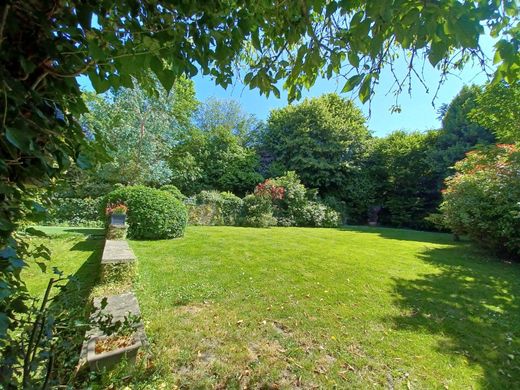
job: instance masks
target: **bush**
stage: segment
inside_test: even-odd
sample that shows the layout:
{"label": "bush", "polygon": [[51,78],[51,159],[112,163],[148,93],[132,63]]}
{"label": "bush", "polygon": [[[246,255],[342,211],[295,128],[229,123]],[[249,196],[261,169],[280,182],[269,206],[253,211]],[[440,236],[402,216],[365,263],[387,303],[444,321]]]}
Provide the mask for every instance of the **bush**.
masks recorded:
{"label": "bush", "polygon": [[299,226],[320,227],[337,227],[340,222],[340,214],[331,208],[323,204],[315,202],[307,202],[302,209],[298,218],[297,222]]}
{"label": "bush", "polygon": [[193,198],[188,201],[189,219],[190,224],[201,225],[226,225],[230,226],[238,224],[238,219],[241,213],[242,205],[242,199],[229,192],[207,191],[202,191]]}
{"label": "bush", "polygon": [[245,226],[258,227],[268,227],[276,224],[276,220],[273,215],[273,210],[271,198],[269,197],[250,195],[243,198],[243,216],[241,219],[241,224]]}
{"label": "bush", "polygon": [[47,224],[64,224],[70,226],[98,226],[102,225],[102,220],[100,210],[102,204],[103,198],[54,198],[48,210]]}
{"label": "bush", "polygon": [[186,206],[178,199],[168,192],[143,186],[130,186],[114,190],[106,196],[104,204],[122,202],[128,206],[127,222],[129,226],[128,233],[128,238],[141,239],[158,239],[173,238],[183,236],[187,221],[187,215]]}
{"label": "bush", "polygon": [[455,164],[456,174],[446,181],[447,188],[443,192],[444,199],[441,208],[447,224],[456,235],[467,235],[472,239],[490,249],[518,258],[520,257],[520,151],[513,145],[497,145],[497,147],[467,153],[466,158]]}
{"label": "bush", "polygon": [[172,185],[164,185],[160,187],[160,190],[168,192],[174,196],[175,198],[180,200],[183,201],[187,198],[186,197],[176,186]]}

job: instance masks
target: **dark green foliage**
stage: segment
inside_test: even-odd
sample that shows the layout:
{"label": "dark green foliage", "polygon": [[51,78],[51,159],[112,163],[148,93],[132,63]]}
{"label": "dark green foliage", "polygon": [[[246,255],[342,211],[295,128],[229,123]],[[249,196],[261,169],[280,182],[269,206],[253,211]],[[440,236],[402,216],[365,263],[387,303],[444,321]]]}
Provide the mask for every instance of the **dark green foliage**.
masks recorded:
{"label": "dark green foliage", "polygon": [[446,181],[447,187],[444,193],[444,200],[441,207],[445,220],[446,225],[455,233],[459,235],[466,234],[477,243],[494,251],[503,254],[507,254],[520,260],[520,152],[515,145],[501,145],[485,149],[481,151],[468,153],[467,157],[456,164],[456,174]]}
{"label": "dark green foliage", "polygon": [[245,145],[239,136],[233,134],[232,129],[218,127],[213,129],[204,130],[192,129],[184,134],[178,144],[171,152],[169,163],[173,172],[172,181],[182,192],[188,195],[192,195],[204,190],[215,189],[221,191],[227,191],[242,195],[251,190],[263,177],[258,173],[259,165],[259,160],[255,150]]}
{"label": "dark green foliage", "polygon": [[187,213],[185,205],[168,192],[143,186],[130,186],[115,190],[107,195],[105,199],[105,204],[123,202],[128,206],[127,221],[129,226],[128,231],[128,237],[134,239],[162,239],[179,237],[183,236],[187,221]]}
{"label": "dark green foliage", "polygon": [[272,176],[280,175],[287,171],[295,171],[306,187],[319,189],[320,193],[324,196],[343,187],[349,176],[356,167],[365,150],[364,145],[371,135],[365,126],[365,118],[359,109],[349,100],[342,99],[337,94],[328,94],[317,98],[306,100],[302,104],[288,106],[284,108],[272,111],[266,126],[261,147],[265,153],[271,156],[272,160],[270,171]]}
{"label": "dark green foliage", "polygon": [[385,225],[423,229],[428,229],[434,227],[424,218],[435,211],[440,201],[440,188],[438,188],[439,178],[432,165],[429,157],[437,136],[436,132],[421,133],[417,132],[411,133],[397,131],[384,138],[377,140],[370,160],[370,173],[375,184],[374,202],[372,206],[381,206],[382,208],[379,214],[379,222]]}
{"label": "dark green foliage", "polygon": [[46,223],[51,224],[75,226],[95,226],[102,225],[103,218],[100,214],[100,209],[102,208],[103,198],[56,198],[52,200],[52,204],[48,209],[48,216]]}
{"label": "dark green foliage", "polygon": [[466,152],[480,144],[484,145],[494,143],[495,139],[494,135],[487,129],[478,124],[468,116],[477,106],[477,100],[482,92],[480,87],[474,86],[464,86],[445,109],[442,119],[442,127],[436,141],[436,152],[432,156],[444,178],[453,173],[451,168],[455,162],[463,158]]}

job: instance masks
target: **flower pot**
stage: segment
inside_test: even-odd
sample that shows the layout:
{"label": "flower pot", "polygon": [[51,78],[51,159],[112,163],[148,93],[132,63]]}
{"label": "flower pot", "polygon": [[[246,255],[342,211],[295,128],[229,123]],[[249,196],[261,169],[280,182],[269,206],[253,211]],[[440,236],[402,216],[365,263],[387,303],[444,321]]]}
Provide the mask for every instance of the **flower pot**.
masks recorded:
{"label": "flower pot", "polygon": [[99,353],[96,353],[96,342],[108,338],[105,336],[92,338],[88,341],[87,348],[87,361],[91,370],[99,370],[97,371],[107,370],[115,366],[124,359],[127,359],[128,363],[135,364],[137,353],[142,344],[140,338],[135,334],[132,344],[127,346]]}
{"label": "flower pot", "polygon": [[112,214],[111,217],[111,225],[120,226],[124,226],[126,221],[126,214]]}

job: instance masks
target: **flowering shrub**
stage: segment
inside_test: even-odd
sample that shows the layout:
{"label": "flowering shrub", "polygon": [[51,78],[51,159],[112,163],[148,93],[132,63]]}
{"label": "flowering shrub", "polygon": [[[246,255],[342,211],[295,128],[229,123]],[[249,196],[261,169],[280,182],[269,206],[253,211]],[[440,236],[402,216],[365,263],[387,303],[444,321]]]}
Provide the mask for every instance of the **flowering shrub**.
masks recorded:
{"label": "flowering shrub", "polygon": [[453,232],[459,235],[465,234],[486,247],[516,257],[520,257],[520,152],[515,145],[501,144],[485,150],[468,152],[464,159],[455,164],[456,174],[446,181],[446,188],[443,192],[443,201],[441,208],[446,224]]}
{"label": "flowering shrub", "polygon": [[315,202],[308,202],[302,209],[297,222],[299,226],[322,227],[337,227],[340,222],[340,214],[331,208],[323,204]]}
{"label": "flowering shrub", "polygon": [[254,193],[257,196],[261,196],[271,198],[272,201],[284,199],[285,192],[285,188],[282,186],[277,186],[271,179],[267,179],[262,183],[258,184],[255,188]]}
{"label": "flowering shrub", "polygon": [[117,203],[119,204],[109,204],[107,205],[105,210],[105,214],[109,216],[112,215],[126,215],[128,210],[128,208],[125,204],[121,203]]}

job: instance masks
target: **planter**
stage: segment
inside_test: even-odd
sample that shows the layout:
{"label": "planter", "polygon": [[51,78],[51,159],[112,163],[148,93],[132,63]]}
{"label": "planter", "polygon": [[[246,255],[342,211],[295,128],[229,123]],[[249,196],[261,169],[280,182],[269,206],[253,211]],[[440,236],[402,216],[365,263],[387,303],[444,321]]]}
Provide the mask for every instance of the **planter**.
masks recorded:
{"label": "planter", "polygon": [[107,370],[115,366],[125,358],[130,364],[134,365],[136,360],[137,354],[139,349],[142,345],[141,341],[137,334],[133,336],[132,343],[130,345],[123,347],[105,351],[98,353],[96,351],[96,342],[103,341],[111,338],[104,336],[100,337],[96,337],[89,340],[87,346],[87,361],[91,370],[99,370],[97,371]]}
{"label": "planter", "polygon": [[126,214],[111,214],[111,220],[110,224],[116,226],[124,226],[126,221]]}

